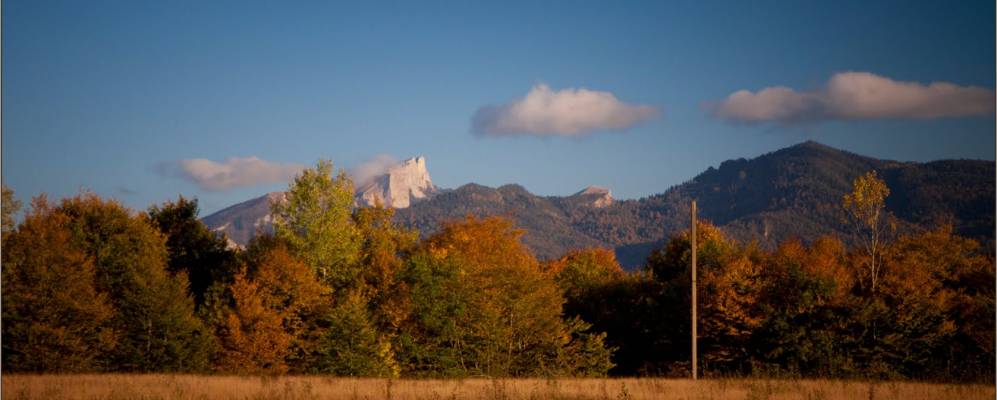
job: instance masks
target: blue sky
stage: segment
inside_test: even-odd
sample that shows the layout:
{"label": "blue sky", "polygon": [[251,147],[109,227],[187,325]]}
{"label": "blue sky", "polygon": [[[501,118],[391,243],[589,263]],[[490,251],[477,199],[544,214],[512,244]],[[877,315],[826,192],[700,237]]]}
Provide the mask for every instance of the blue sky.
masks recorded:
{"label": "blue sky", "polygon": [[[453,188],[472,181],[491,186],[517,182],[538,195],[568,195],[592,183],[610,188],[619,199],[655,194],[727,159],[755,156],[809,139],[879,158],[920,161],[948,158],[994,159],[994,2],[796,2],[355,2],[85,2],[5,1],[2,17],[2,177],[22,199],[44,192],[57,199],[87,188],[138,209],[181,195],[200,198],[204,214],[287,185],[279,182],[207,188],[177,172],[179,160],[257,157],[273,164],[309,165],[324,157],[347,169],[383,153],[399,158],[424,154],[435,184]],[[570,106],[591,96],[612,95],[610,114],[563,115],[546,108],[540,114],[516,113],[515,105],[542,84]],[[484,134],[471,125],[473,116],[489,104],[494,108],[507,128]],[[866,108],[851,107],[863,99],[846,95],[853,88],[882,88],[889,96]],[[581,130],[571,133],[550,124],[564,122]],[[743,104],[734,102],[733,93],[747,89]],[[654,113],[625,114],[644,106]],[[940,81],[956,89],[929,86]],[[580,116],[596,119],[578,126]]]}

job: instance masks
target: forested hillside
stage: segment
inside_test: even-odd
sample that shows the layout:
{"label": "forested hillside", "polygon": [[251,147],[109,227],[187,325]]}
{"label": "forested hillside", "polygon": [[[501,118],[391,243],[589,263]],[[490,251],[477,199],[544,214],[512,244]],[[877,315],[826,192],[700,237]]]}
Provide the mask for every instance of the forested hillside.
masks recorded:
{"label": "forested hillside", "polygon": [[596,246],[613,248],[623,265],[631,268],[640,265],[653,248],[661,245],[668,236],[688,226],[688,203],[694,198],[698,201],[701,217],[712,222],[733,238],[744,241],[758,241],[763,247],[771,248],[784,239],[796,237],[808,243],[826,234],[848,238],[850,234],[840,210],[841,197],[849,190],[852,180],[868,170],[877,170],[892,191],[886,202],[887,208],[897,219],[898,232],[913,231],[943,222],[953,224],[955,232],[989,244],[993,242],[994,212],[994,162],[972,160],[950,160],[922,163],[879,160],[839,150],[814,142],[806,142],[752,159],[730,160],[660,194],[636,200],[615,201],[606,207],[595,207],[574,197],[548,197],[532,195],[519,185],[508,185],[495,189],[475,184],[469,184],[397,211],[395,221],[427,233],[434,232],[442,221],[459,219],[469,214],[481,216],[499,215],[510,218],[527,231],[523,241],[540,259],[549,259],[573,248]]}

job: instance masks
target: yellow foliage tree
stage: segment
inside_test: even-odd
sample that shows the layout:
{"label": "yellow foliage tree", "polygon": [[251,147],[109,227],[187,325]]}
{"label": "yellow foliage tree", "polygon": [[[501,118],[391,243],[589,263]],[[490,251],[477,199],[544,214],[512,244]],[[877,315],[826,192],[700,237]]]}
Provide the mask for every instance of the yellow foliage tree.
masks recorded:
{"label": "yellow foliage tree", "polygon": [[844,195],[842,202],[844,208],[849,215],[855,238],[861,245],[868,257],[865,263],[864,280],[859,283],[864,284],[867,279],[870,291],[875,294],[881,271],[881,253],[890,226],[887,213],[885,209],[885,200],[890,192],[884,181],[878,177],[875,171],[870,171],[854,180],[852,192]]}
{"label": "yellow foliage tree", "polygon": [[542,268],[546,273],[552,276],[564,292],[566,297],[570,299],[578,296],[587,289],[605,284],[622,278],[626,275],[618,262],[613,250],[604,248],[590,248],[573,250],[560,258],[543,263]]}

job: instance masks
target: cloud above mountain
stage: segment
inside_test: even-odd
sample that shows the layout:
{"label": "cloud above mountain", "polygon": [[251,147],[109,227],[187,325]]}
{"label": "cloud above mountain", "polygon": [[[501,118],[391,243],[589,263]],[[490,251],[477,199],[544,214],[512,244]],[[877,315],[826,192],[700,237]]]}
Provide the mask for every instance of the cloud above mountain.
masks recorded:
{"label": "cloud above mountain", "polygon": [[659,115],[655,108],[645,105],[633,105],[622,102],[609,92],[570,88],[556,91],[545,84],[537,84],[523,97],[501,105],[490,105],[479,108],[472,118],[472,131],[478,135],[496,136],[532,135],[539,136],[580,136],[599,130],[616,130],[628,128]]}
{"label": "cloud above mountain", "polygon": [[786,123],[831,120],[896,118],[914,118],[919,119],[992,115],[995,107],[994,90],[975,86],[960,86],[946,82],[933,82],[927,85],[915,82],[903,82],[866,72],[841,72],[833,75],[823,88],[810,91],[801,91],[781,86],[765,88],[755,92],[740,89],[721,101],[707,103],[707,107],[715,117],[734,122],[773,122]]}
{"label": "cloud above mountain", "polygon": [[394,157],[388,154],[378,154],[349,169],[349,174],[354,182],[354,187],[361,188],[372,182],[376,178],[386,173],[390,167],[398,164],[398,160]]}
{"label": "cloud above mountain", "polygon": [[209,191],[221,191],[260,184],[280,183],[289,181],[305,167],[299,164],[267,161],[254,156],[248,157],[230,157],[220,162],[202,158],[188,159],[156,165],[156,171],[162,174],[181,178],[194,183],[202,189]]}

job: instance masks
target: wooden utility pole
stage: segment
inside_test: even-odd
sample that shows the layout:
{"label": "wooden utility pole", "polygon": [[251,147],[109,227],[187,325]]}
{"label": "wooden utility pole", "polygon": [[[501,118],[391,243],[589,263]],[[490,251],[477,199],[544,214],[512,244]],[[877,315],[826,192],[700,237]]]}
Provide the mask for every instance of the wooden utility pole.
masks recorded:
{"label": "wooden utility pole", "polygon": [[691,320],[692,344],[691,351],[692,373],[692,379],[696,381],[698,376],[697,361],[698,356],[697,345],[697,265],[697,245],[696,222],[696,203],[694,199],[691,204]]}

